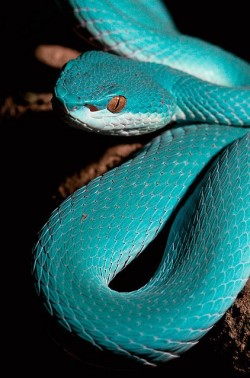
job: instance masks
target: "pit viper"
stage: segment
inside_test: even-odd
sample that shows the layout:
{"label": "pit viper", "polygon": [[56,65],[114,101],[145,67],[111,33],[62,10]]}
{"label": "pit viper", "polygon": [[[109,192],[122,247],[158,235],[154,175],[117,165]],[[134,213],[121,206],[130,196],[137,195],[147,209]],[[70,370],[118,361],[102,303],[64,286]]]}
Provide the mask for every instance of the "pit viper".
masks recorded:
{"label": "pit viper", "polygon": [[[67,198],[52,214],[40,232],[35,246],[33,271],[36,287],[49,312],[68,330],[98,349],[106,350],[138,364],[155,366],[177,357],[192,347],[223,316],[245,284],[250,272],[250,182],[249,178],[250,70],[248,63],[230,53],[199,39],[179,33],[165,5],[159,0],[150,1],[116,0],[66,0],[58,2],[69,19],[74,20],[77,31],[88,36],[95,47],[67,63],[61,72],[54,90],[53,107],[67,123],[86,131],[128,137],[160,130],[151,140],[123,164],[96,178]],[[116,275],[141,254],[161,234],[167,235],[161,262],[149,281],[136,290],[120,292],[111,288],[110,283]]]}

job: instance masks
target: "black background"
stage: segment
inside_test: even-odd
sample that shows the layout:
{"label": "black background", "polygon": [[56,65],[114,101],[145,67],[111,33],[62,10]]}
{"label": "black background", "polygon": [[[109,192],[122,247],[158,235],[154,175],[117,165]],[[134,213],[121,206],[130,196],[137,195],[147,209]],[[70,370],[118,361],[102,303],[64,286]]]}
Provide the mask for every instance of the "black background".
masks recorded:
{"label": "black background", "polygon": [[[4,360],[7,364],[8,371],[16,370],[20,373],[69,374],[74,377],[79,374],[88,378],[95,374],[124,375],[137,375],[138,372],[113,371],[109,368],[102,369],[77,360],[63,350],[64,346],[53,333],[47,314],[41,309],[39,300],[35,294],[30,272],[32,248],[35,242],[37,233],[57,203],[53,196],[59,183],[67,176],[94,159],[103,152],[108,145],[116,144],[116,140],[108,141],[73,130],[59,122],[55,116],[42,113],[38,115],[26,115],[20,120],[5,120],[1,127],[2,175],[2,203],[3,207],[2,220],[7,229],[3,231],[2,258],[2,276],[4,280],[2,287],[2,331],[7,335]],[[2,96],[15,95],[23,91],[51,91],[58,72],[36,62],[33,57],[34,47],[41,43],[56,43],[86,49],[82,42],[76,41],[74,34],[57,9],[52,1],[36,1],[8,2],[4,7],[1,3],[1,52],[0,91]],[[240,1],[228,3],[224,8],[218,9],[219,2],[169,1],[168,6],[180,30],[185,33],[196,36],[219,45],[250,62],[248,17],[247,2]],[[199,377],[206,373],[235,377],[229,368],[225,357],[221,358],[220,353],[206,348],[207,335],[197,346],[182,356],[180,360],[171,362],[164,368],[148,372],[157,377],[173,376],[178,373],[187,376]]]}

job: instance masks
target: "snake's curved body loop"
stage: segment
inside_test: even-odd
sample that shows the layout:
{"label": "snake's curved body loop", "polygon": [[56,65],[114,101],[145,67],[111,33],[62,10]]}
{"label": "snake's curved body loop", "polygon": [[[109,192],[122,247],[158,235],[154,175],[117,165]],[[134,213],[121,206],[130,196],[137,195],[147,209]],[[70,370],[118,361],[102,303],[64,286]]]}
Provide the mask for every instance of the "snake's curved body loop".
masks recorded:
{"label": "snake's curved body loop", "polygon": [[[156,365],[176,357],[190,348],[216,323],[231,305],[248,278],[250,271],[250,172],[249,168],[250,158],[250,69],[248,64],[236,57],[202,41],[181,35],[175,27],[171,17],[160,1],[109,1],[70,0],[64,2],[80,23],[80,27],[87,28],[95,40],[122,57],[106,52],[91,51],[68,63],[62,72],[55,88],[54,107],[60,110],[69,123],[89,131],[125,135],[134,135],[151,132],[170,123],[170,128],[153,139],[131,159],[122,165],[95,179],[72,195],[55,210],[41,231],[34,253],[34,272],[37,287],[51,314],[55,315],[63,326],[98,348],[108,350],[146,365]],[[117,292],[109,288],[110,281],[146,248],[157,235],[169,231],[162,261],[152,278],[143,287],[131,292]]]}

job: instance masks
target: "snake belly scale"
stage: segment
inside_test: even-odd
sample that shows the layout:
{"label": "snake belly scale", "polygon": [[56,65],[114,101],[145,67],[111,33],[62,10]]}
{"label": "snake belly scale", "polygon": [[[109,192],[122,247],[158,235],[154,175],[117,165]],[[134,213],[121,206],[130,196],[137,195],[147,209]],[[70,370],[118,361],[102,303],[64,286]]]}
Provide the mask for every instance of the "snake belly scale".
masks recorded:
{"label": "snake belly scale", "polygon": [[[40,233],[34,251],[34,274],[36,287],[48,310],[65,328],[99,349],[106,350],[144,365],[157,365],[177,357],[190,348],[216,323],[231,305],[248,278],[250,271],[250,171],[249,167],[250,159],[250,67],[247,63],[231,54],[200,40],[180,34],[163,3],[159,1],[116,1],[66,0],[59,4],[65,6],[66,14],[75,19],[78,31],[86,29],[105,51],[90,51],[69,62],[62,71],[55,87],[53,106],[69,124],[88,131],[126,136],[149,133],[168,125],[167,129],[155,137],[129,160],[120,166],[93,180],[70,196],[54,211]],[[170,229],[162,259],[152,278],[143,286],[131,292],[118,292],[108,287],[112,279],[144,250],[166,228]]]}

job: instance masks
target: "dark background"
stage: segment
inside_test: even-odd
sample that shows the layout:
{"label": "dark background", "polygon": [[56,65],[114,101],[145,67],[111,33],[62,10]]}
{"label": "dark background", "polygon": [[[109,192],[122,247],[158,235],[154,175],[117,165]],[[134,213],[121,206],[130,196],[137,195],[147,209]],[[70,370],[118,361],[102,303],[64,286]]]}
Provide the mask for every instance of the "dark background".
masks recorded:
{"label": "dark background", "polygon": [[[24,115],[21,119],[5,119],[1,122],[2,180],[2,203],[4,211],[2,220],[7,229],[2,233],[6,242],[2,244],[2,275],[4,279],[2,286],[2,313],[4,317],[2,328],[6,336],[4,360],[10,372],[14,369],[21,373],[49,373],[78,375],[89,377],[95,374],[124,375],[135,375],[139,372],[112,371],[88,365],[86,361],[78,360],[63,349],[70,349],[63,344],[63,339],[40,306],[40,302],[35,293],[31,276],[31,253],[37,233],[58,202],[55,196],[59,183],[66,177],[97,158],[108,146],[116,143],[115,138],[110,141],[74,130],[58,121],[56,116],[45,113]],[[0,27],[1,49],[0,92],[3,99],[9,94],[16,96],[25,91],[50,92],[58,74],[57,70],[51,69],[35,61],[33,56],[34,48],[41,43],[54,43],[81,49],[83,45],[76,37],[52,1],[13,1],[1,6]],[[169,1],[168,6],[181,32],[199,37],[216,44],[250,61],[249,40],[249,28],[247,2],[240,1],[228,3],[225,8],[217,9],[219,2]],[[227,358],[209,344],[210,333],[194,348],[182,356],[180,360],[171,362],[165,367],[148,373],[158,377],[172,376],[179,373],[183,376],[199,377],[206,373],[234,377],[228,363]],[[84,45],[83,49],[90,48]]]}

